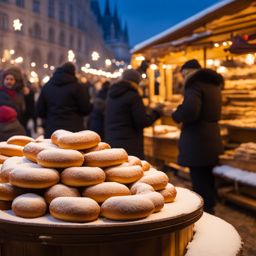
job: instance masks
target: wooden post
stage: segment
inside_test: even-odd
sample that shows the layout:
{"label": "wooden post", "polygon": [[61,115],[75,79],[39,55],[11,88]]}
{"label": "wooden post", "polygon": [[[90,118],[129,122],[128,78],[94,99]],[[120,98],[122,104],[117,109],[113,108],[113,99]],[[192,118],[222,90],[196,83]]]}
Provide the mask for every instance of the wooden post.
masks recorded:
{"label": "wooden post", "polygon": [[165,76],[165,70],[162,66],[161,64],[160,67],[160,71],[159,69],[160,73],[160,98],[159,96],[160,100],[161,101],[165,101],[166,97],[166,86],[165,79],[166,81]]}
{"label": "wooden post", "polygon": [[155,79],[155,73],[153,69],[149,68],[148,67],[147,73],[148,71],[149,85],[149,102],[151,103],[153,100],[154,95]]}
{"label": "wooden post", "polygon": [[172,68],[169,64],[165,70],[166,76],[166,98],[167,100],[171,100],[173,93],[173,75]]}

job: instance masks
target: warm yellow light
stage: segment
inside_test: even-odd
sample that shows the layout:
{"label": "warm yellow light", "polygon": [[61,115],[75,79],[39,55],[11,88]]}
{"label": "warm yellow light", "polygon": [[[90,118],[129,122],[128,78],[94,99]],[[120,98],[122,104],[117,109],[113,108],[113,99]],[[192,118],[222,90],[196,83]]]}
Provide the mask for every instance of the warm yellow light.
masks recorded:
{"label": "warm yellow light", "polygon": [[152,70],[157,70],[157,65],[155,64],[151,64],[150,67]]}
{"label": "warm yellow light", "polygon": [[74,54],[73,50],[69,50],[68,53],[68,61],[73,62],[75,62],[75,52]]}
{"label": "warm yellow light", "polygon": [[162,66],[163,69],[166,69],[167,67],[166,63],[165,65],[164,63]]}
{"label": "warm yellow light", "polygon": [[49,67],[48,64],[44,64],[43,67],[46,69]]}
{"label": "warm yellow light", "polygon": [[221,44],[225,47],[228,46],[228,43],[226,41]]}
{"label": "warm yellow light", "polygon": [[217,59],[215,60],[214,61],[214,65],[215,67],[219,67],[221,65],[221,61]]}
{"label": "warm yellow light", "polygon": [[145,57],[141,55],[142,56],[138,56],[134,59],[137,61],[144,61],[145,59]]}
{"label": "warm yellow light", "polygon": [[90,68],[90,64],[88,63],[86,64],[85,65],[86,68]]}
{"label": "warm yellow light", "polygon": [[128,65],[127,68],[128,69],[132,69],[132,65]]}
{"label": "warm yellow light", "polygon": [[54,71],[53,70],[56,68],[54,66],[50,66],[50,70]]}
{"label": "warm yellow light", "polygon": [[23,61],[23,57],[17,57],[15,60],[16,63],[19,64],[17,63],[22,63]]}
{"label": "warm yellow light", "polygon": [[20,31],[23,24],[21,23],[20,19],[17,19],[13,20],[13,27],[15,31]]}
{"label": "warm yellow light", "polygon": [[91,56],[93,61],[97,61],[100,57],[99,53],[95,51],[91,54]]}
{"label": "warm yellow light", "polygon": [[219,73],[222,73],[223,74],[227,72],[227,68],[223,66],[219,66],[217,69],[218,74]]}
{"label": "warm yellow light", "polygon": [[42,80],[42,81],[44,84],[48,82],[50,79],[50,77],[49,76],[45,76]]}
{"label": "warm yellow light", "polygon": [[11,49],[10,52],[11,55],[15,54],[15,50],[13,49]]}
{"label": "warm yellow light", "polygon": [[253,54],[247,54],[245,60],[246,64],[251,65],[253,65],[255,61],[255,58]]}
{"label": "warm yellow light", "polygon": [[36,63],[35,62],[31,62],[30,66],[31,64],[31,67],[36,67]]}
{"label": "warm yellow light", "polygon": [[148,76],[144,73],[141,75],[143,79],[144,79]]}
{"label": "warm yellow light", "polygon": [[212,59],[207,59],[206,63],[208,67],[209,66],[213,66],[214,64],[214,60]]}
{"label": "warm yellow light", "polygon": [[214,47],[219,47],[221,45],[218,43],[214,43]]}
{"label": "warm yellow light", "polygon": [[105,62],[106,67],[107,66],[111,66],[112,63],[110,59],[106,59]]}

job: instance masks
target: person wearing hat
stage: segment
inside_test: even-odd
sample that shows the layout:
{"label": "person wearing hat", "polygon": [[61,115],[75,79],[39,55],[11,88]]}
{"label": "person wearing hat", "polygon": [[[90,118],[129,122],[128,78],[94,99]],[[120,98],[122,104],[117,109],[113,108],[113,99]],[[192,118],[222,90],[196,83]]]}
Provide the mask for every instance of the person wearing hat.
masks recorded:
{"label": "person wearing hat", "polygon": [[105,119],[105,139],[112,147],[119,148],[123,148],[131,155],[144,159],[143,138],[143,129],[148,126],[149,126],[160,117],[160,111],[152,110],[147,111],[143,103],[140,91],[139,84],[141,80],[141,76],[139,72],[133,69],[126,69],[123,73],[120,81],[114,84],[110,87],[108,97],[106,102]]}
{"label": "person wearing hat", "polygon": [[84,124],[84,117],[90,113],[91,109],[90,99],[88,89],[87,87],[79,83],[75,75],[75,67],[73,63],[67,62],[60,67],[56,69],[56,70],[51,78],[43,87],[36,106],[37,110],[38,116],[44,119],[45,130],[44,133],[45,138],[50,138],[51,134],[56,130],[60,129],[64,129],[73,132],[78,132],[85,129]]}
{"label": "person wearing hat", "polygon": [[9,139],[11,137],[15,135],[25,135],[25,130],[17,119],[17,113],[15,109],[9,106],[5,105],[1,105],[0,108],[0,141],[5,141]]}
{"label": "person wearing hat", "polygon": [[178,106],[176,110],[172,113],[172,117],[175,122],[182,124],[181,135],[179,142],[179,148],[178,163],[183,166],[189,167],[193,190],[202,196],[204,200],[204,207],[206,212],[214,213],[215,199],[215,194],[214,177],[212,171],[214,167],[218,162],[218,157],[223,151],[223,147],[218,122],[221,116],[221,90],[224,84],[223,76],[210,69],[201,68],[197,60],[193,59],[188,61],[180,68],[185,80],[184,89],[184,99],[182,104]]}
{"label": "person wearing hat", "polygon": [[2,77],[2,81],[0,87],[0,102],[4,99],[12,103],[13,106],[17,112],[17,117],[20,122],[22,122],[23,118],[23,114],[25,110],[25,101],[23,92],[24,86],[24,84],[22,74],[18,67],[13,67],[4,71]]}

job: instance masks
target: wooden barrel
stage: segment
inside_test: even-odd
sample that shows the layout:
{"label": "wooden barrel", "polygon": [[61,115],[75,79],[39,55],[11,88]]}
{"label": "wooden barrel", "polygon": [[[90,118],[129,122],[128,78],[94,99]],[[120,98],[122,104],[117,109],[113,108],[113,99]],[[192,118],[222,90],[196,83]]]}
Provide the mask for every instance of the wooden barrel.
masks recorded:
{"label": "wooden barrel", "polygon": [[[202,199],[194,193],[186,189],[178,188],[178,195],[175,203],[166,204],[162,211],[152,215],[145,219],[135,221],[119,222],[100,218],[93,222],[80,224],[78,223],[69,223],[56,220],[49,215],[40,218],[32,219],[25,219],[14,216],[12,211],[0,211],[0,221],[1,255],[6,256],[41,256],[45,255],[62,256],[121,256],[183,256],[188,242],[193,238],[193,224],[201,217],[203,210],[203,206]],[[184,205],[189,205],[187,210]]]}

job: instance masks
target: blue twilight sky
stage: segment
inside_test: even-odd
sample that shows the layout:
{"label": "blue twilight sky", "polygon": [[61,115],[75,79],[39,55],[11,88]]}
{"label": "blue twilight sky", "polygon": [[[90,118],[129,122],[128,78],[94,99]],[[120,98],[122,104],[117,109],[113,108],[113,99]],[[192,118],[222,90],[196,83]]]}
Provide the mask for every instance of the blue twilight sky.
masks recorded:
{"label": "blue twilight sky", "polygon": [[[181,21],[214,4],[222,0],[110,0],[111,10],[113,11],[115,3],[117,3],[119,14],[123,23],[127,20],[131,47],[165,30]],[[101,11],[104,12],[105,8],[105,4],[106,0],[99,0],[101,7]]]}

